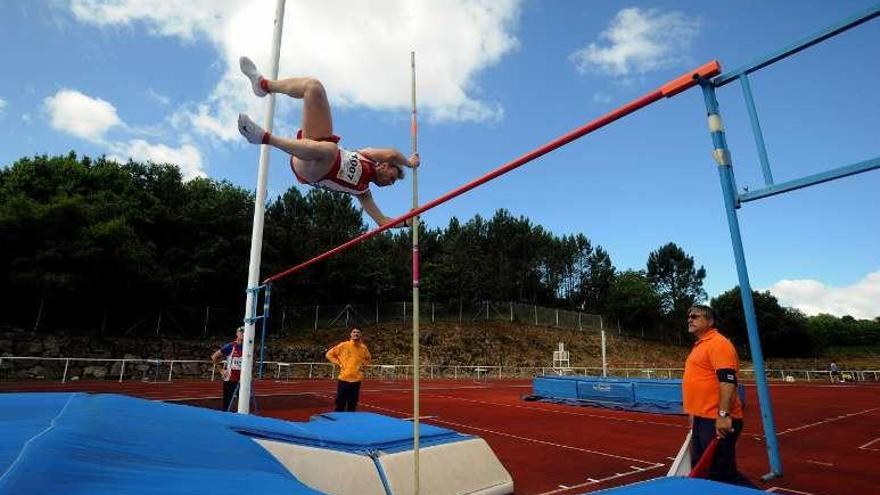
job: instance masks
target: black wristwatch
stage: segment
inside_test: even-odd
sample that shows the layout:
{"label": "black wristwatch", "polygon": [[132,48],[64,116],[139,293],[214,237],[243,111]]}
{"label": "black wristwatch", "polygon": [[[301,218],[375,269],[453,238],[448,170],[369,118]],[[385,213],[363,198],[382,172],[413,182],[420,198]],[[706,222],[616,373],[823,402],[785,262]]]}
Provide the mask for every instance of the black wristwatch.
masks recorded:
{"label": "black wristwatch", "polygon": [[719,409],[718,414],[719,418],[725,418],[729,416],[729,412],[728,411]]}

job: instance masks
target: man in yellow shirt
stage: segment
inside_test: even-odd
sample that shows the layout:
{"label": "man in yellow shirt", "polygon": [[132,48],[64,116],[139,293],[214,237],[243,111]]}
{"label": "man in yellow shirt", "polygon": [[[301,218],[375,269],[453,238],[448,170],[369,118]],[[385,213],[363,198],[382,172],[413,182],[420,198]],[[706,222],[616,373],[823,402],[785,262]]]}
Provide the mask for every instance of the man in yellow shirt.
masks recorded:
{"label": "man in yellow shirt", "polygon": [[326,354],[328,360],[341,368],[338,380],[335,412],[355,412],[359,397],[360,386],[363,379],[362,366],[367,365],[371,362],[371,356],[367,347],[363,342],[361,331],[357,328],[352,328],[349,340],[342,342],[330,349]]}

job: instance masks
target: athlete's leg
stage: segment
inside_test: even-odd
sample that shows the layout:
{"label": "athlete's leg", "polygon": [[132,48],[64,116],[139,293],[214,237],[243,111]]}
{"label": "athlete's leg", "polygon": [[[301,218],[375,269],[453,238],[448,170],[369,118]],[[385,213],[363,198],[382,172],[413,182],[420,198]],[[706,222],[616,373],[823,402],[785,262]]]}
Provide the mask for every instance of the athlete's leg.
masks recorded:
{"label": "athlete's leg", "polygon": [[261,134],[261,129],[239,119],[240,132],[251,142],[265,142],[290,153],[294,158],[292,165],[300,176],[313,182],[326,175],[335,163],[337,148],[334,143],[311,141],[333,136],[331,109],[323,86],[317,79],[306,77],[296,77],[277,80],[267,80],[259,72],[251,60],[244,56],[240,60],[241,70],[251,81],[255,94],[262,96],[269,92],[286,94],[294,98],[303,99],[303,111],[301,127],[303,140],[296,140]]}
{"label": "athlete's leg", "polygon": [[269,144],[288,153],[294,157],[294,163],[299,163],[296,170],[303,179],[311,182],[319,180],[324,176],[335,161],[338,148],[334,142],[318,141],[310,139],[293,139],[277,136],[266,131],[260,126],[255,123],[245,114],[240,114],[238,122],[239,131],[250,142],[256,144]]}

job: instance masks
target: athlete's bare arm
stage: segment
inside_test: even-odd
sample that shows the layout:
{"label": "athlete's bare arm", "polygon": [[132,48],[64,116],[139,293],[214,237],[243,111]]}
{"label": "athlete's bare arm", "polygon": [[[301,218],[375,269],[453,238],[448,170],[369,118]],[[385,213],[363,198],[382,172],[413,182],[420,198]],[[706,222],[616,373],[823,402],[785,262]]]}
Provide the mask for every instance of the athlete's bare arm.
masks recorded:
{"label": "athlete's bare arm", "polygon": [[390,148],[366,148],[358,151],[361,155],[377,163],[385,162],[397,164],[412,168],[418,167],[420,162],[418,154],[414,154],[408,159],[398,150]]}
{"label": "athlete's bare arm", "polygon": [[364,210],[380,227],[391,221],[391,218],[385,216],[378,207],[373,199],[371,192],[368,189],[365,193],[355,196],[359,201]]}

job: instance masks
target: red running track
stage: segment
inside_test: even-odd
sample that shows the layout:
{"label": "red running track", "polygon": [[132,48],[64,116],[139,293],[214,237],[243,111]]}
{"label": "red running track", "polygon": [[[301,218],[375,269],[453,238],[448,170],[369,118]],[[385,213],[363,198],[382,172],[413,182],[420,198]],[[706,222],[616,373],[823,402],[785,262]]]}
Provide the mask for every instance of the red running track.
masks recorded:
{"label": "red running track", "polygon": [[[421,407],[423,421],[485,438],[513,477],[517,494],[555,494],[566,495],[589,492],[664,475],[688,430],[685,417],[626,412],[523,401],[521,397],[530,393],[531,381],[470,381],[436,380],[421,382]],[[880,385],[778,384],[771,385],[785,476],[760,486],[775,493],[834,495],[876,493],[880,477]],[[98,381],[71,383],[0,383],[0,391],[81,391],[115,393],[213,407],[219,406],[220,383],[203,381],[137,382]],[[260,415],[303,421],[317,413],[330,411],[336,384],[327,379],[279,382],[268,380],[255,382]],[[409,381],[367,381],[362,389],[360,410],[402,417],[411,416],[412,401]],[[767,458],[757,406],[747,408],[745,429],[738,446],[739,469],[756,482],[767,469]],[[754,405],[757,399],[754,387],[747,387],[748,401]]]}

